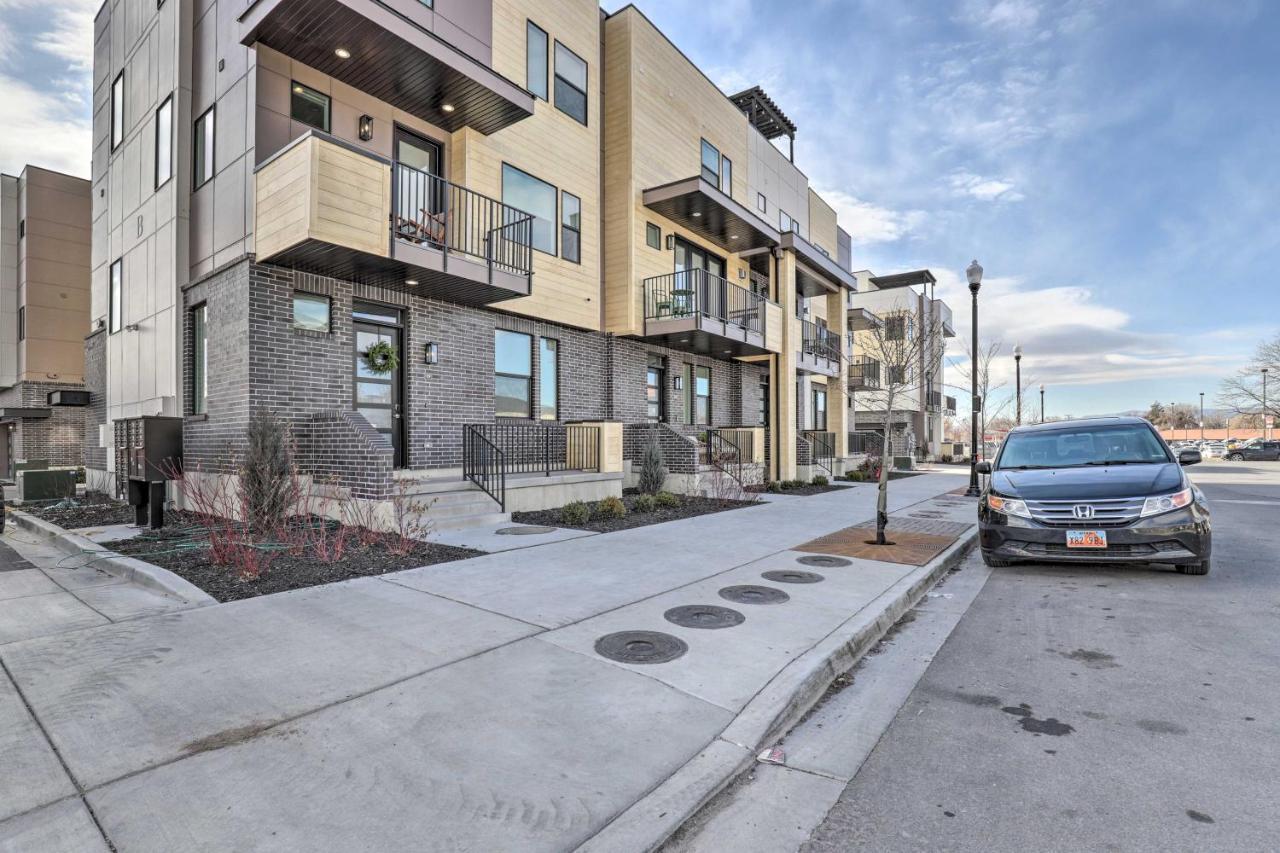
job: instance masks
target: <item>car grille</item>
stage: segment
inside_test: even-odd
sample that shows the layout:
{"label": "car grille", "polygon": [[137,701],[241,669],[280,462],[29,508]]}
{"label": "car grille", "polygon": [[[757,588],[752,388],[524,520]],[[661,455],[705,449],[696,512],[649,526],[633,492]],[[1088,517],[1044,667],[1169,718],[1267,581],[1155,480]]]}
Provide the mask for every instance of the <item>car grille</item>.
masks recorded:
{"label": "car grille", "polygon": [[[1100,528],[1124,526],[1139,518],[1146,497],[1123,498],[1079,500],[1025,501],[1034,520],[1051,527],[1074,528]],[[1093,518],[1078,518],[1075,513],[1076,506],[1087,506],[1092,508]]]}
{"label": "car grille", "polygon": [[1079,557],[1086,557],[1090,555],[1106,554],[1130,556],[1143,556],[1157,553],[1157,548],[1148,544],[1120,544],[1110,545],[1106,548],[1088,549],[1068,548],[1065,544],[1057,543],[1029,543],[1023,546],[1023,550],[1031,554],[1063,555],[1068,554]]}

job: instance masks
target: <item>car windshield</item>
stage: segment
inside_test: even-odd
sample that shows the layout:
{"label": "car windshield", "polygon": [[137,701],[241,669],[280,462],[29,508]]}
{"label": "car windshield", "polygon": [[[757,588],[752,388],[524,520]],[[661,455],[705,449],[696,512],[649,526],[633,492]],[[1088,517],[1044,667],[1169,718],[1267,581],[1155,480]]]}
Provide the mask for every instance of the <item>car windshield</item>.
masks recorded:
{"label": "car windshield", "polygon": [[997,468],[1004,469],[1052,468],[1129,464],[1159,464],[1171,461],[1162,443],[1149,428],[1137,424],[1079,426],[1077,427],[1009,434],[997,462]]}

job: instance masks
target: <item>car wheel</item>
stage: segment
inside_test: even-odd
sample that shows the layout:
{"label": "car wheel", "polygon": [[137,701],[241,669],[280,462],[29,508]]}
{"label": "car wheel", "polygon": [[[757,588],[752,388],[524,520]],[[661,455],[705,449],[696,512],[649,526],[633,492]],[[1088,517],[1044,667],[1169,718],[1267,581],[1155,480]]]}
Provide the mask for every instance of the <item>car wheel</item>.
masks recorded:
{"label": "car wheel", "polygon": [[987,567],[994,568],[1000,568],[1012,566],[1014,561],[993,558],[987,551],[983,551],[981,555],[984,563]]}
{"label": "car wheel", "polygon": [[1245,460],[1242,454],[1235,453],[1228,455],[1228,461],[1235,461],[1239,462]]}
{"label": "car wheel", "polygon": [[1193,564],[1184,564],[1175,566],[1178,573],[1189,575],[1208,575],[1211,565],[1211,560],[1205,560],[1201,562]]}

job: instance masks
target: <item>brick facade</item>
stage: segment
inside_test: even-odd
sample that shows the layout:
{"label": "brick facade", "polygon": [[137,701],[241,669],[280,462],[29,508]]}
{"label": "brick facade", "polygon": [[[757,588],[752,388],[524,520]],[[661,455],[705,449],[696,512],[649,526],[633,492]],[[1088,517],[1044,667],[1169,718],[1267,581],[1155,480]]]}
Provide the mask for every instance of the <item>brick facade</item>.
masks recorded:
{"label": "brick facade", "polygon": [[107,335],[106,330],[100,330],[85,338],[85,380],[84,387],[90,394],[90,404],[83,412],[84,421],[83,432],[83,458],[86,468],[105,472],[107,468],[107,449],[100,437],[100,429],[107,421],[106,385],[107,381],[106,347]]}
{"label": "brick facade", "polygon": [[59,390],[85,390],[82,383],[67,383],[20,381],[15,385],[0,392],[0,408],[50,408],[50,417],[30,417],[16,418],[10,422],[11,438],[11,460],[47,460],[51,466],[80,466],[84,464],[85,414],[83,407],[61,406],[49,406],[48,393]]}

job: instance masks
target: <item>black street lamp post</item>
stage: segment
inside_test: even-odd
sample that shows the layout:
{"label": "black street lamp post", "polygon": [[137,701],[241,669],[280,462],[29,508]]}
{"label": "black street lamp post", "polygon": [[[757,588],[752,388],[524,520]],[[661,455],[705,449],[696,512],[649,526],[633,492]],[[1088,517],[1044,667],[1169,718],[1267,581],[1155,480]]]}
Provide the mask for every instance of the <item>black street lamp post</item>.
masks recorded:
{"label": "black street lamp post", "polygon": [[977,468],[977,458],[979,443],[978,418],[982,403],[978,395],[978,295],[984,270],[975,259],[965,270],[972,299],[972,315],[971,384],[971,468],[970,483],[965,496],[978,497],[980,492]]}
{"label": "black street lamp post", "polygon": [[1045,423],[1045,386],[1042,382],[1039,387],[1040,399],[1040,423]]}
{"label": "black street lamp post", "polygon": [[1021,346],[1018,343],[1014,348],[1013,353],[1015,361],[1015,372],[1016,376],[1015,380],[1016,398],[1016,425],[1021,425],[1022,417],[1022,391],[1020,375],[1020,364],[1023,353]]}

